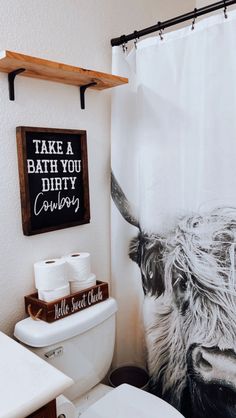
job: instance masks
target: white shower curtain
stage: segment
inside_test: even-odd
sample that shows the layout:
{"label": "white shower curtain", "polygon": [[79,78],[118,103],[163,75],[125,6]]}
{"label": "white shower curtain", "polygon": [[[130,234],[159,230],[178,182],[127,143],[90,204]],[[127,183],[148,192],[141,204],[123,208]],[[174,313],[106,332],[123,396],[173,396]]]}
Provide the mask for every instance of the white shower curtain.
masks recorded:
{"label": "white shower curtain", "polygon": [[[122,47],[113,47],[113,73],[129,77],[129,84],[114,90],[112,108],[112,169],[116,178],[127,198],[134,208],[141,230],[150,235],[157,234],[164,238],[173,231],[181,218],[195,214],[202,215],[220,207],[236,207],[236,51],[235,47],[236,31],[236,12],[228,12],[228,20],[223,13],[197,22],[193,31],[190,26],[164,35],[163,41],[158,35],[138,42],[137,47],[128,54],[123,52]],[[129,241],[138,234],[138,229],[126,222],[114,204],[112,204],[112,280],[113,292],[118,302],[116,365],[127,362],[145,363],[146,355],[142,316],[143,293],[140,270],[137,264],[128,257]]]}

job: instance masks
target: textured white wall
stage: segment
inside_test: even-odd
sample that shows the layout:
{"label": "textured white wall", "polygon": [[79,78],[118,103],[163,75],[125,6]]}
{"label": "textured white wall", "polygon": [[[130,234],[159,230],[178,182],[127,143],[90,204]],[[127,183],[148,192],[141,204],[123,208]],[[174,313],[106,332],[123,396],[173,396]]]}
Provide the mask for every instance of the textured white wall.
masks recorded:
{"label": "textured white wall", "polygon": [[[34,291],[33,272],[33,263],[41,258],[56,257],[76,250],[92,252],[92,268],[99,279],[109,280],[110,272],[109,172],[110,160],[110,92],[99,93],[92,91],[87,94],[85,111],[80,110],[79,92],[77,88],[49,82],[20,77],[16,78],[16,102],[8,101],[8,91],[7,76],[0,72],[0,139],[1,143],[0,164],[1,171],[0,182],[0,249],[1,253],[0,270],[0,329],[11,335],[15,322],[24,316],[24,303],[23,296]],[[186,11],[194,1],[184,0],[118,0],[20,0],[0,0],[0,49],[7,49],[66,63],[103,71],[110,71],[111,61],[110,38],[128,32],[151,25],[158,21]],[[22,232],[15,132],[15,128],[20,125],[80,129],[87,129],[90,185],[91,220],[90,224],[25,238]]]}
{"label": "textured white wall", "polygon": [[209,4],[215,3],[217,1],[213,0],[196,0],[196,7],[198,8],[206,6]]}
{"label": "textured white wall", "polygon": [[[216,3],[218,1],[216,0],[196,0],[196,7],[199,8],[204,7],[210,4]],[[235,9],[235,6],[230,6],[229,9],[229,11]],[[215,12],[218,13],[219,13],[219,11]]]}

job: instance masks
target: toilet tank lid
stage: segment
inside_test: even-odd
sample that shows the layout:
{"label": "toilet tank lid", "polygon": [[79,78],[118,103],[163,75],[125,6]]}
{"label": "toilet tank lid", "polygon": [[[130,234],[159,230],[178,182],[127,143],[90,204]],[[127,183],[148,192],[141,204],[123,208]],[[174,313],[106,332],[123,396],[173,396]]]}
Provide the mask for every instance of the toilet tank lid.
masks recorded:
{"label": "toilet tank lid", "polygon": [[64,318],[52,323],[48,323],[41,320],[37,321],[30,318],[27,318],[19,322],[15,326],[14,335],[18,340],[31,347],[45,347],[65,340],[74,337],[83,333],[103,322],[111,316],[117,311],[117,304],[114,298],[109,298],[107,300]]}

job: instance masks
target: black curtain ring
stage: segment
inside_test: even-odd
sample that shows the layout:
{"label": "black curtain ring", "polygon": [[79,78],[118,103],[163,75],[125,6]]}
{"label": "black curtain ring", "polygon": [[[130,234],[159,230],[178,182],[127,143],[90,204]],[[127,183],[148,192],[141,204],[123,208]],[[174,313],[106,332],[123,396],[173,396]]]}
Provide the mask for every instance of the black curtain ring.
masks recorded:
{"label": "black curtain ring", "polygon": [[137,48],[137,44],[139,37],[138,38],[138,33],[135,29],[134,33],[135,39],[134,40],[134,44],[136,50]]}
{"label": "black curtain ring", "polygon": [[123,52],[125,53],[126,52],[128,48],[127,49],[127,44],[124,42],[122,45]]}
{"label": "black curtain ring", "polygon": [[195,25],[197,17],[197,8],[195,8],[194,11],[194,18],[193,18],[191,30],[194,30],[195,29]]}
{"label": "black curtain ring", "polygon": [[228,19],[227,8],[225,0],[224,1],[224,15],[227,20],[227,17]]}
{"label": "black curtain ring", "polygon": [[126,36],[124,35],[123,34],[120,38],[120,40],[124,54],[127,50],[127,46],[126,43],[127,45]]}
{"label": "black curtain ring", "polygon": [[161,23],[159,20],[158,25],[160,27],[159,32],[159,36],[161,41],[164,39],[163,34],[163,29],[161,27]]}

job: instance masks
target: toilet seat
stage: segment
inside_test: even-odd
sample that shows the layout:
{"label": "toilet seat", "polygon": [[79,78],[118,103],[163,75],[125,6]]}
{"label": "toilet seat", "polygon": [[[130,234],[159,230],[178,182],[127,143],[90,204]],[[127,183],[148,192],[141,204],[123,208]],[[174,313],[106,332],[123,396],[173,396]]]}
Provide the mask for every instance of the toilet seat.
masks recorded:
{"label": "toilet seat", "polygon": [[179,412],[166,402],[155,396],[127,384],[123,384],[110,392],[87,409],[81,416],[81,418],[148,418],[184,418]]}

